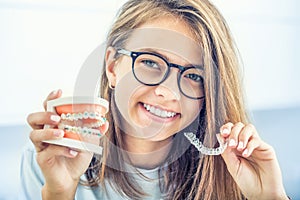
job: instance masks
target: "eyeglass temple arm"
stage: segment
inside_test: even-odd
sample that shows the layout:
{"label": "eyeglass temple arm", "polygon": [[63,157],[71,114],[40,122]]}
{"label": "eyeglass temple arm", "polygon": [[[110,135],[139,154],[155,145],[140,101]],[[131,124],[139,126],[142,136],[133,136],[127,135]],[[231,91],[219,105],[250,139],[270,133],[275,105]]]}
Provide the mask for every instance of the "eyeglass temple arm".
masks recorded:
{"label": "eyeglass temple arm", "polygon": [[121,54],[128,55],[126,56],[131,56],[131,52],[127,50],[123,49],[118,49],[117,52]]}

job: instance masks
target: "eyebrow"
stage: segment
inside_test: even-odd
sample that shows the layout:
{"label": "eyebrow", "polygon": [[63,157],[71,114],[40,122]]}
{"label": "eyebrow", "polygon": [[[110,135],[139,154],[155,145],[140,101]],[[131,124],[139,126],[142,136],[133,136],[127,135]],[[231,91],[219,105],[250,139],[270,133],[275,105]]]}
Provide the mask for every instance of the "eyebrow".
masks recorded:
{"label": "eyebrow", "polygon": [[[137,51],[142,51],[143,53],[143,51],[156,54],[162,57],[170,63],[178,65],[175,63],[169,61],[171,60],[168,56],[164,55],[157,50],[156,49],[148,48],[142,48]],[[198,68],[202,70],[204,70],[204,68],[203,64],[201,65],[193,64],[189,64],[182,67],[193,67]]]}

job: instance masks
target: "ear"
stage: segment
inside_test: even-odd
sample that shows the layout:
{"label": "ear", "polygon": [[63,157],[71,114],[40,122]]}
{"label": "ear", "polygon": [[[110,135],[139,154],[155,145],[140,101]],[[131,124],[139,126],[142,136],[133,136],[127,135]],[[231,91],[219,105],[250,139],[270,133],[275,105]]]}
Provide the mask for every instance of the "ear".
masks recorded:
{"label": "ear", "polygon": [[108,79],[110,85],[113,87],[116,85],[116,77],[115,68],[116,60],[115,58],[116,50],[112,47],[111,46],[107,48],[105,56],[106,71],[106,75]]}

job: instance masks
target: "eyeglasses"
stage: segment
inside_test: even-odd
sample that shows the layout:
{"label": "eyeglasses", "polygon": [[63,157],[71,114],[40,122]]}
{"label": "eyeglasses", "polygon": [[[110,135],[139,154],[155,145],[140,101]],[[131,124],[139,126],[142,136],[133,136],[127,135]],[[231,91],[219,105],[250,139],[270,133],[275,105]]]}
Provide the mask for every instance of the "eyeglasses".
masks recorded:
{"label": "eyeglasses", "polygon": [[136,52],[130,51],[123,49],[117,49],[117,53],[129,56],[132,58],[132,70],[135,78],[141,83],[148,86],[155,86],[160,84],[164,82],[167,78],[170,72],[170,68],[173,67],[179,69],[179,72],[177,77],[177,81],[180,92],[185,96],[192,99],[200,99],[204,98],[204,90],[203,67],[199,66],[189,66],[185,67],[173,63],[169,63],[165,58],[160,55],[154,53],[148,52]]}

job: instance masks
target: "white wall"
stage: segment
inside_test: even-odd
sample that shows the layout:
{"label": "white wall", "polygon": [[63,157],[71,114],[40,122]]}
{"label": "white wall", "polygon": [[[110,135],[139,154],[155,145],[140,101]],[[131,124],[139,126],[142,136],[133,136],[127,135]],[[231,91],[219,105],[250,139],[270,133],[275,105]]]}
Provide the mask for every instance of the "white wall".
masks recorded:
{"label": "white wall", "polygon": [[213,0],[221,11],[222,11],[234,35],[244,63],[244,77],[249,106],[253,109],[268,109],[286,107],[300,106],[300,63],[299,59],[300,55],[300,41],[298,37],[300,34],[300,13],[299,15],[300,2],[296,0],[275,1],[271,0],[249,0],[245,1],[231,0]]}
{"label": "white wall", "polygon": [[[62,0],[58,1],[42,0],[0,0],[0,89],[1,93],[0,104],[0,124],[7,124],[24,123],[28,113],[42,109],[42,102],[48,93],[53,90],[59,88],[63,89],[66,95],[72,94],[75,79],[82,64],[90,53],[100,44],[104,41],[104,37],[118,8],[124,0],[97,0],[80,1]],[[274,108],[300,105],[299,79],[300,69],[298,58],[300,57],[298,34],[300,36],[299,15],[296,11],[300,4],[297,0],[276,1],[267,0],[263,1],[255,0],[240,1],[236,0],[213,0],[227,19],[238,44],[244,63],[245,83],[250,109]]]}
{"label": "white wall", "polygon": [[72,94],[74,83],[80,68],[87,57],[97,46],[103,42],[109,27],[121,3],[121,0],[112,0],[100,1],[96,0],[80,1],[75,2],[70,0],[53,1],[49,0],[40,1],[34,0],[1,0],[0,5],[0,80],[1,81],[0,88],[1,94],[0,103],[1,107],[0,118],[0,124],[5,124],[24,123],[28,113],[42,109],[42,102],[51,90],[60,88],[68,95]]}

